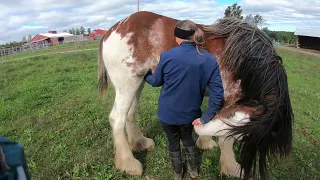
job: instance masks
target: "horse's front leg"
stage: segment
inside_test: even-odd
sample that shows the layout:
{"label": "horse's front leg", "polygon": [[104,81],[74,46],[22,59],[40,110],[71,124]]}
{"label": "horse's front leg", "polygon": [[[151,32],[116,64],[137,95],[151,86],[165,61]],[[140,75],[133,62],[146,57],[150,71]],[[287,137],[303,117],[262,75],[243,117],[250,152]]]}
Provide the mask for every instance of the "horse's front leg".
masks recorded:
{"label": "horse's front leg", "polygon": [[[235,157],[233,148],[234,140],[236,140],[232,137],[227,138],[226,136],[222,136],[220,137],[219,138],[219,142],[218,142],[220,149],[221,152],[220,157],[220,169],[221,175],[223,174],[229,177],[235,177],[240,178],[240,166],[236,160],[235,161]],[[243,177],[243,172],[242,175]]]}
{"label": "horse's front leg", "polygon": [[199,136],[196,142],[197,146],[201,149],[213,149],[213,148],[218,146],[216,142],[212,139],[212,136]]}
{"label": "horse's front leg", "polygon": [[154,149],[155,145],[154,141],[152,139],[145,137],[139,128],[138,128],[136,120],[136,112],[138,103],[140,99],[141,94],[144,86],[144,82],[143,82],[137,92],[134,98],[130,109],[128,115],[126,125],[126,129],[128,136],[128,141],[131,148],[135,151],[142,151],[146,150],[150,151]]}

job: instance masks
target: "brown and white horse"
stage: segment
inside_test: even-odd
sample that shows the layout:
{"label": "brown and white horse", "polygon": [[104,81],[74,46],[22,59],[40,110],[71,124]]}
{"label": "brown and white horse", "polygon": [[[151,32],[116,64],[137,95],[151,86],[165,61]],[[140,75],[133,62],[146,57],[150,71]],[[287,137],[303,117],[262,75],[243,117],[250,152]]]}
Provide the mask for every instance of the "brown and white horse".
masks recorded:
{"label": "brown and white horse", "polygon": [[[270,154],[275,155],[286,155],[290,152],[292,144],[292,126],[293,116],[288,89],[286,73],[282,63],[282,59],[276,53],[271,41],[262,31],[248,24],[233,18],[224,18],[211,25],[197,25],[206,32],[205,49],[217,56],[225,92],[223,108],[212,121],[205,125],[194,129],[199,136],[197,143],[198,147],[204,149],[210,149],[217,145],[211,136],[218,136],[221,151],[220,162],[221,172],[229,176],[249,178],[249,175],[254,175],[256,170],[256,161],[258,160],[260,175],[261,179],[268,179],[268,173],[266,165],[266,156]],[[109,118],[114,140],[115,154],[115,167],[132,175],[142,175],[142,164],[132,155],[132,150],[153,150],[155,145],[153,140],[144,136],[138,127],[135,118],[136,110],[144,84],[144,76],[149,69],[155,69],[162,52],[177,46],[173,32],[178,20],[150,12],[142,11],[133,14],[113,25],[106,33],[101,41],[99,51],[99,88],[101,93],[107,90],[108,84],[112,84],[115,90],[115,100]],[[240,142],[240,166],[235,159],[233,149],[233,144],[236,137]],[[128,141],[125,135],[125,127],[128,135]]]}

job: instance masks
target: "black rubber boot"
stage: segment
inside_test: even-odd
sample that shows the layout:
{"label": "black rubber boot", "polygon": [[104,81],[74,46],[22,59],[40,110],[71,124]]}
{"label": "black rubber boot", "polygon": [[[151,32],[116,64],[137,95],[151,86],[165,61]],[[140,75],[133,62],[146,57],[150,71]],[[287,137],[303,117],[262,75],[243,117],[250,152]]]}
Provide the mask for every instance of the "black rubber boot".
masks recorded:
{"label": "black rubber boot", "polygon": [[199,175],[199,162],[198,164],[199,159],[197,151],[196,146],[191,146],[193,147],[185,147],[186,153],[187,164],[187,168],[188,172],[192,179],[193,178],[197,178]]}
{"label": "black rubber boot", "polygon": [[183,170],[183,168],[181,158],[181,153],[180,151],[178,152],[169,152],[172,164],[174,171],[174,178],[172,179],[177,180],[182,180]]}

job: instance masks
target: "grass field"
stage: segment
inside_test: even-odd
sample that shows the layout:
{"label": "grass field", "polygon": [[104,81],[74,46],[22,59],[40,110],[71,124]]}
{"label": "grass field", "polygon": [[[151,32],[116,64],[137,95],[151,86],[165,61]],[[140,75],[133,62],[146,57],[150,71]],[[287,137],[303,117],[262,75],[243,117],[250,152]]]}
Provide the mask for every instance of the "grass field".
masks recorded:
{"label": "grass field", "polygon": [[[156,144],[156,151],[145,153],[134,153],[144,166],[144,177],[130,177],[114,169],[113,160],[113,143],[107,118],[112,105],[114,92],[109,89],[107,98],[99,98],[97,90],[97,55],[96,51],[81,52],[31,58],[12,62],[0,63],[0,134],[10,139],[23,143],[26,152],[33,178],[37,180],[58,179],[145,179],[145,175],[157,180],[170,179],[172,175],[172,170],[167,151],[167,146],[165,134],[162,130],[156,115],[157,103],[160,88],[153,88],[147,84],[144,90],[138,112],[138,124],[146,135],[154,139]],[[285,50],[279,50],[288,73],[291,99],[295,115],[293,152],[287,160],[280,162],[274,161],[270,163],[270,174],[273,179],[297,180],[302,179],[314,180],[320,177],[320,113],[319,109],[320,95],[320,58],[300,54]],[[201,167],[201,179],[219,179],[219,149],[203,152],[203,161]]]}

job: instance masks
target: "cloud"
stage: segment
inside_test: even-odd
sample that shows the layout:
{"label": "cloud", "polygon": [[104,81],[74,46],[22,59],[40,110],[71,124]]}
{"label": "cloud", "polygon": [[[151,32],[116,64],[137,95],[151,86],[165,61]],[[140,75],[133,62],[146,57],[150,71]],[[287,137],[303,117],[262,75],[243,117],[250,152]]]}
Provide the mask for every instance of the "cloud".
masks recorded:
{"label": "cloud", "polygon": [[269,26],[269,29],[274,30],[282,30],[293,31],[297,28],[306,28],[318,30],[320,24],[318,20],[320,19],[320,0],[259,0],[261,1],[253,0],[243,0],[238,3],[243,8],[244,15],[249,14],[256,14],[258,13],[267,19],[267,22]]}
{"label": "cloud", "polygon": [[[29,34],[34,35],[47,32],[49,30],[54,30],[61,31],[82,26],[93,29],[98,28],[107,29],[119,20],[135,12],[137,8],[135,0],[38,0],[0,0],[0,43],[12,41],[19,41],[25,36]],[[238,4],[242,7],[244,16],[250,13],[254,15],[258,13],[267,19],[269,25],[269,29],[294,31],[296,27],[300,27],[307,26],[311,28],[320,28],[320,1],[302,0],[240,0]],[[222,1],[214,0],[140,0],[140,10],[150,11],[178,19],[190,19],[199,23],[208,24],[212,24],[219,18],[223,17],[225,8],[232,3],[226,5],[225,1],[220,5]]]}

